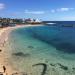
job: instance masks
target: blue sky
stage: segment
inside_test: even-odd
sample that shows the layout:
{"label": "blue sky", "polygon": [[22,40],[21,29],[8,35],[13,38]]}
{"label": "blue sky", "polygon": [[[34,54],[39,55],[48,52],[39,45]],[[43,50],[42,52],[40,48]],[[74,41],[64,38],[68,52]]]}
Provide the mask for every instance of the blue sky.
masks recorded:
{"label": "blue sky", "polygon": [[4,17],[17,18],[36,18],[44,20],[54,20],[52,21],[59,20],[75,20],[75,0],[0,0],[0,17]]}

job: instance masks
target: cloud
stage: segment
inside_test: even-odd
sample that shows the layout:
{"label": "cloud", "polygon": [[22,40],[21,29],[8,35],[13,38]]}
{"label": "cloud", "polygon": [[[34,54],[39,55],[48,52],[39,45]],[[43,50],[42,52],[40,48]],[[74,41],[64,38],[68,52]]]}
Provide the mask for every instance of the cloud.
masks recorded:
{"label": "cloud", "polygon": [[42,11],[33,11],[25,10],[26,11],[23,13],[29,14],[44,14],[46,12]]}
{"label": "cloud", "polygon": [[56,9],[52,9],[51,11],[52,13],[57,12],[65,12],[74,10],[74,8],[58,8]]}
{"label": "cloud", "polygon": [[53,13],[55,13],[55,10],[53,9],[50,11]]}
{"label": "cloud", "polygon": [[61,11],[61,12],[73,10],[75,8],[60,8],[55,10],[60,11]]}
{"label": "cloud", "polygon": [[0,10],[3,10],[5,8],[5,4],[1,3],[0,4]]}

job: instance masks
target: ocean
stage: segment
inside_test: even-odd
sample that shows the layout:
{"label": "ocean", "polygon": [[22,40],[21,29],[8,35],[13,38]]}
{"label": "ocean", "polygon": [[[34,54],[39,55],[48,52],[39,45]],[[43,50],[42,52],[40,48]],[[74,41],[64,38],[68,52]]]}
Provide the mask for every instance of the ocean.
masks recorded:
{"label": "ocean", "polygon": [[40,26],[39,25],[37,26],[32,26],[23,28],[19,28],[14,30],[13,29],[9,36],[9,40],[7,41],[9,41],[6,46],[10,51],[11,56],[10,57],[10,63],[15,66],[13,67],[17,69],[20,71],[27,72],[28,74],[29,75],[42,75],[41,73],[42,72],[42,68],[41,66],[37,66],[33,67],[34,63],[35,64],[43,63],[47,65],[47,69],[45,74],[42,74],[45,75],[74,75],[75,73],[75,69],[74,71],[75,65],[75,27],[73,26],[74,27],[68,26],[61,26],[64,25],[75,25],[75,22],[73,21],[51,21],[48,23],[54,23],[57,25],[46,25],[44,24]]}

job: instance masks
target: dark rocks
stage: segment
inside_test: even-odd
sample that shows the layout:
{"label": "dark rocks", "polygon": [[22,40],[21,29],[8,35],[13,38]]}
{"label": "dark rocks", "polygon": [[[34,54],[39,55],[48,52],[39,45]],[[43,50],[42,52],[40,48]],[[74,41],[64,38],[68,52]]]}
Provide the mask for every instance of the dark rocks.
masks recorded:
{"label": "dark rocks", "polygon": [[51,64],[49,65],[54,66],[56,65],[51,63]]}
{"label": "dark rocks", "polygon": [[59,63],[57,63],[60,67],[60,68],[64,70],[68,70],[68,67],[63,65]]}
{"label": "dark rocks", "polygon": [[16,52],[18,53],[13,53],[13,55],[17,56],[26,57],[31,55],[27,53],[25,54],[22,52]]}
{"label": "dark rocks", "polygon": [[75,71],[75,68],[71,68],[74,69]]}
{"label": "dark rocks", "polygon": [[28,46],[28,48],[32,48],[31,49],[35,47],[31,46]]}
{"label": "dark rocks", "polygon": [[72,71],[75,72],[75,67],[74,68],[73,66]]}
{"label": "dark rocks", "polygon": [[68,67],[61,64],[60,63],[54,64],[51,63],[50,65],[55,67],[55,66],[59,65],[61,69],[66,70],[68,70]]}
{"label": "dark rocks", "polygon": [[47,64],[43,63],[37,63],[39,64],[35,64],[31,66],[41,66],[39,65],[43,66],[43,70],[41,74],[41,75],[45,75],[47,70]]}

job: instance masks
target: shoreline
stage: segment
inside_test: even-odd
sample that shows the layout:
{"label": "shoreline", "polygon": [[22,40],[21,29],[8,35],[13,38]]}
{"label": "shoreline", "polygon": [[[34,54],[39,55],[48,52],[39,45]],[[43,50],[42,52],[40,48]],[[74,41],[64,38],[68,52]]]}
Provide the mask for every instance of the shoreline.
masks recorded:
{"label": "shoreline", "polygon": [[[32,26],[41,26],[39,25],[21,25],[23,26],[18,25],[17,26],[11,27],[2,28],[0,31],[0,72],[4,73],[6,75],[12,75],[14,73],[19,73],[17,71],[15,72],[12,67],[14,66],[8,64],[10,64],[8,61],[8,57],[4,48],[4,44],[7,42],[9,33],[13,30],[19,28],[27,27]],[[6,69],[5,73],[3,67],[4,65]]]}

